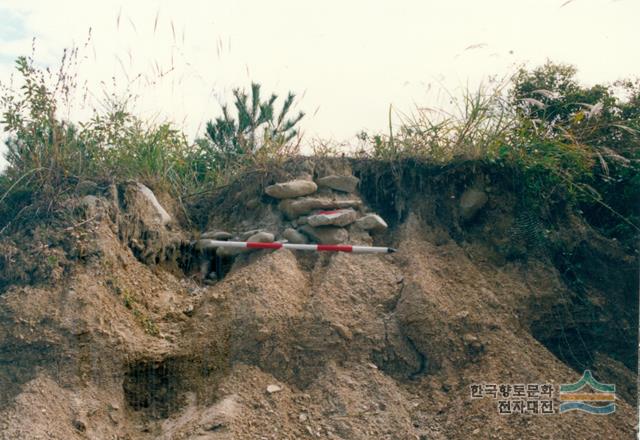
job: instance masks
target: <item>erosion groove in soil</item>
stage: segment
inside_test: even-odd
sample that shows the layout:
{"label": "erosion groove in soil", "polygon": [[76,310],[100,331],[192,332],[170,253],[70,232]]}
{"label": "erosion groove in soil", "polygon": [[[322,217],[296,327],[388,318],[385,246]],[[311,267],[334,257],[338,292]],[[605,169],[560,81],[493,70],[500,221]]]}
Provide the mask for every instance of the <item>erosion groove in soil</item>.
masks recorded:
{"label": "erosion groove in soil", "polygon": [[[411,439],[486,438],[632,438],[635,427],[637,344],[637,256],[621,244],[603,237],[560,202],[554,207],[554,218],[543,218],[522,203],[512,181],[481,163],[464,163],[442,168],[410,163],[394,168],[378,163],[345,160],[307,159],[284,164],[281,169],[247,174],[216,193],[204,195],[190,205],[190,223],[175,201],[158,191],[157,197],[174,221],[165,225],[135,189],[136,182],[123,182],[93,196],[71,201],[79,215],[91,219],[80,232],[44,225],[40,232],[5,238],[2,246],[13,249],[15,264],[33,258],[43,239],[58,263],[31,269],[12,278],[5,265],[0,303],[0,438],[114,439],[365,438]],[[266,186],[305,174],[315,178],[331,174],[352,174],[360,179],[361,210],[375,210],[390,224],[386,231],[369,235],[351,229],[350,243],[396,247],[399,252],[385,256],[260,250],[223,258],[224,279],[200,276],[214,269],[214,254],[193,245],[201,231],[220,229],[238,233],[260,228],[280,235],[290,221],[279,213],[277,201],[263,193]],[[549,416],[499,415],[495,399],[470,399],[471,383],[574,383],[587,368],[602,382],[617,384],[617,412],[604,418],[573,413]],[[487,203],[470,219],[461,214],[460,196],[471,187],[486,193]],[[28,245],[11,248],[20,240]]]}

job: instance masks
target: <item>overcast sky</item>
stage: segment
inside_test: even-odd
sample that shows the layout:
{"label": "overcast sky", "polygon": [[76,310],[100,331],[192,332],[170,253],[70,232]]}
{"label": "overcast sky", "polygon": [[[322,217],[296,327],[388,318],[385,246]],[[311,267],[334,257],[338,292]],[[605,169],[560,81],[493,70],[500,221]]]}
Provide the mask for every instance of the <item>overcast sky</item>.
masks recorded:
{"label": "overcast sky", "polygon": [[64,48],[84,45],[91,27],[90,44],[81,50],[80,78],[86,79],[94,96],[85,107],[77,103],[69,117],[80,118],[107,93],[121,94],[127,89],[138,95],[137,110],[143,117],[172,120],[191,136],[202,132],[204,122],[218,114],[219,106],[236,86],[246,87],[252,80],[262,83],[265,91],[285,94],[289,89],[301,96],[300,108],[308,114],[301,125],[307,136],[347,140],[360,130],[384,130],[388,123],[389,104],[405,112],[416,106],[442,104],[442,88],[454,92],[468,83],[472,88],[489,75],[506,75],[522,62],[535,67],[547,59],[575,64],[580,69],[580,79],[587,84],[640,75],[640,59],[638,55],[640,0],[392,0],[326,0],[319,2],[297,0],[213,1],[182,0],[178,1],[0,0],[0,80],[7,80],[17,56],[31,54],[32,40],[35,36],[35,59],[43,65],[56,66]]}

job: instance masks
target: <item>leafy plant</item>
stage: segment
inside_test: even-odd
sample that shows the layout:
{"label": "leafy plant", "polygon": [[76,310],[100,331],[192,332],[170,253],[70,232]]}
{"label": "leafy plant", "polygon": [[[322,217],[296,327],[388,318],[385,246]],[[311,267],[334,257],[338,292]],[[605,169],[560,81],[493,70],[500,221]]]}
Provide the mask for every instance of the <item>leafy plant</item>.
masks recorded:
{"label": "leafy plant", "polygon": [[[555,145],[554,150],[543,156],[550,161],[549,153],[559,159],[546,164],[547,169],[558,176],[575,196],[580,207],[590,222],[608,234],[619,237],[629,237],[637,234],[640,221],[640,209],[637,203],[640,198],[640,105],[640,86],[638,81],[620,81],[611,85],[596,84],[590,87],[581,86],[575,78],[577,72],[575,67],[561,64],[548,63],[531,71],[521,69],[515,77],[510,99],[519,116],[520,130],[532,139],[545,139]],[[529,156],[527,162],[536,161],[536,156]]]}
{"label": "leafy plant", "polygon": [[6,158],[9,166],[0,177],[0,233],[11,224],[18,224],[19,217],[35,220],[40,216],[47,216],[57,211],[63,199],[71,193],[75,184],[82,180],[107,181],[138,179],[154,187],[162,187],[179,196],[197,185],[197,173],[193,166],[194,146],[188,143],[184,134],[167,124],[146,124],[128,111],[128,102],[114,99],[105,106],[107,110],[94,115],[89,121],[73,124],[58,117],[58,105],[68,99],[76,80],[69,71],[73,63],[69,60],[78,54],[73,51],[64,55],[60,67],[55,72],[37,67],[32,58],[20,57],[16,62],[18,76],[17,86],[3,84],[0,95],[3,128],[8,135]]}

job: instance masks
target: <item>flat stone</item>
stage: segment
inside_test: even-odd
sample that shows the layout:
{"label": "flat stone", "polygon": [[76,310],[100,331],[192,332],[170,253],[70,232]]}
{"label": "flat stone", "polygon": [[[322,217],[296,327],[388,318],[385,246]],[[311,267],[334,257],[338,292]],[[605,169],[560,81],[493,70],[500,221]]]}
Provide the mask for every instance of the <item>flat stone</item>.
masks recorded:
{"label": "flat stone", "polygon": [[287,182],[274,184],[265,188],[265,193],[270,196],[275,198],[282,199],[293,198],[308,195],[316,192],[317,186],[315,182],[308,180],[298,179],[300,180],[294,180]]}
{"label": "flat stone", "polygon": [[317,179],[318,185],[340,191],[350,193],[354,192],[360,180],[354,176],[350,175],[330,175]]}
{"label": "flat stone", "polygon": [[314,228],[308,225],[304,225],[299,230],[306,235],[312,240],[321,244],[337,244],[342,243],[348,239],[348,233],[344,228],[333,226],[322,226]]}
{"label": "flat stone", "polygon": [[291,199],[287,199],[280,202],[279,207],[288,219],[292,220],[302,215],[307,214],[315,210],[326,210],[350,208],[359,208],[363,203],[357,199],[335,199],[316,197],[303,197],[305,198]]}
{"label": "flat stone", "polygon": [[[263,231],[259,231],[248,237],[242,241],[255,242],[270,243],[275,240],[274,234],[267,232]],[[216,251],[216,255],[223,257],[231,257],[236,256],[243,253],[251,251],[251,249],[245,248],[218,247]]]}
{"label": "flat stone", "polygon": [[204,233],[200,236],[201,239],[224,240],[228,240],[234,237],[233,236],[232,234],[228,232],[219,230],[212,230]]}
{"label": "flat stone", "polygon": [[275,238],[274,234],[267,232],[261,231],[263,232],[258,232],[248,237],[246,241],[251,242],[270,243],[274,242]]}
{"label": "flat stone", "polygon": [[269,384],[266,389],[267,393],[271,394],[282,391],[282,387],[278,385],[274,384]]}
{"label": "flat stone", "polygon": [[309,243],[305,235],[292,228],[286,228],[282,235],[288,242],[295,244],[304,244]]}
{"label": "flat stone", "polygon": [[485,192],[474,188],[472,188],[465,191],[461,196],[459,204],[461,217],[465,220],[470,220],[481,210],[488,201],[488,197]]}
{"label": "flat stone", "polygon": [[345,226],[354,222],[357,218],[357,214],[355,210],[348,208],[350,209],[342,209],[331,211],[320,211],[308,217],[307,221],[309,225],[313,227],[333,225],[334,226]]}
{"label": "flat stone", "polygon": [[387,223],[377,214],[368,214],[357,220],[356,219],[356,224],[362,229],[369,231],[381,231],[387,229],[388,227]]}
{"label": "flat stone", "polygon": [[249,230],[244,232],[239,235],[239,240],[242,241],[247,241],[249,237],[260,232],[262,232],[265,230],[261,229],[252,229],[254,230]]}

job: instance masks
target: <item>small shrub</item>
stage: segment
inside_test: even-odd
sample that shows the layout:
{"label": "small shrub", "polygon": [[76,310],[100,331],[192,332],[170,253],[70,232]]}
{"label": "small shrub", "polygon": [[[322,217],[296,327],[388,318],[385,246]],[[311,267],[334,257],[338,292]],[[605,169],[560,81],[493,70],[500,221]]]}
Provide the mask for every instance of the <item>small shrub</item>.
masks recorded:
{"label": "small shrub", "polygon": [[222,116],[208,122],[206,128],[206,137],[196,140],[199,150],[197,157],[198,168],[203,177],[214,171],[227,170],[253,162],[288,156],[297,151],[298,144],[291,144],[299,134],[296,126],[304,116],[303,111],[292,117],[289,116],[296,96],[290,92],[278,112],[276,108],[277,95],[273,94],[264,101],[261,96],[261,84],[252,83],[250,95],[238,88],[233,91],[236,116],[232,115],[226,105],[222,107]]}

